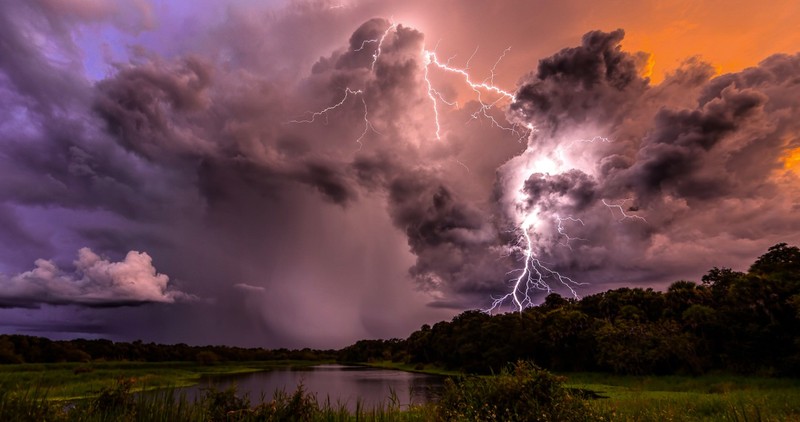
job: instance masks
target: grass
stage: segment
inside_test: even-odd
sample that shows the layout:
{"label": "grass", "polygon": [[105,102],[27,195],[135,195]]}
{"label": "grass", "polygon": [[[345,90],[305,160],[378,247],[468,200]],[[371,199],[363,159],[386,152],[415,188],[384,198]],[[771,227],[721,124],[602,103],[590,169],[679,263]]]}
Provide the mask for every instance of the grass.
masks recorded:
{"label": "grass", "polygon": [[[701,376],[624,376],[601,373],[567,373],[565,387],[592,391],[606,398],[588,401],[599,420],[622,421],[800,421],[800,379],[775,378],[731,375],[727,374],[709,374]],[[413,365],[390,362],[373,362],[365,365],[376,367],[451,376],[457,376],[462,374],[430,366],[419,368]]]}
{"label": "grass", "polygon": [[[245,407],[226,391],[211,392],[205,402],[190,401],[168,389],[197,384],[206,376],[262,371],[280,367],[313,365],[321,362],[280,361],[270,362],[222,363],[210,366],[183,362],[150,363],[130,362],[97,362],[89,364],[40,364],[0,365],[0,420],[119,420],[111,413],[120,411],[117,404],[122,403],[127,416],[124,420],[216,420],[209,415],[218,409],[225,409],[223,420],[285,420],[275,417],[280,413],[305,409],[310,416],[306,420],[346,421],[351,420],[418,421],[437,420],[437,406],[431,404],[401,409],[388,398],[385,405],[369,409],[361,406],[354,412],[330,403],[310,404],[307,393],[290,393],[262,405]],[[621,376],[592,373],[565,374],[567,388],[591,390],[607,398],[587,401],[593,420],[622,421],[800,421],[800,380],[714,374],[697,377],[685,376]],[[460,374],[430,366],[422,367],[386,362],[369,363],[373,367],[451,376]],[[131,396],[136,399],[122,399],[119,390],[120,380],[128,382],[127,393],[149,389],[163,389],[158,392]],[[75,412],[64,410],[73,407],[81,411]]]}
{"label": "grass", "polygon": [[443,368],[431,365],[425,365],[386,361],[379,361],[375,362],[359,363],[361,365],[377,368],[399,370],[409,372],[452,377],[464,375],[462,372],[443,369]]}
{"label": "grass", "polygon": [[800,380],[794,379],[751,377],[716,374],[696,377],[684,376],[620,376],[590,373],[567,374],[566,387],[587,389],[609,398],[590,401],[592,408],[606,419],[617,421],[715,421],[721,420],[738,421],[800,421]]}
{"label": "grass", "polygon": [[248,396],[239,396],[234,387],[223,390],[205,389],[201,398],[189,401],[184,394],[176,394],[174,389],[165,389],[146,394],[131,394],[132,381],[123,379],[104,389],[95,398],[66,402],[50,400],[43,390],[16,392],[0,389],[0,420],[19,421],[81,422],[102,421],[280,421],[428,421],[436,419],[434,406],[414,406],[402,411],[395,400],[388,400],[387,404],[369,408],[359,406],[353,413],[342,405],[318,404],[316,397],[301,386],[292,393],[277,391],[270,401],[252,407]]}
{"label": "grass", "polygon": [[311,366],[322,362],[294,361],[264,361],[262,362],[240,362],[203,365],[191,362],[159,362],[155,363],[137,362],[104,362],[82,363],[32,364],[0,365],[0,387],[10,391],[25,391],[33,389],[46,391],[48,399],[57,400],[79,399],[96,396],[100,390],[109,386],[115,379],[133,379],[135,384],[134,391],[150,390],[170,387],[175,388],[197,385],[203,377],[255,372],[290,366]]}

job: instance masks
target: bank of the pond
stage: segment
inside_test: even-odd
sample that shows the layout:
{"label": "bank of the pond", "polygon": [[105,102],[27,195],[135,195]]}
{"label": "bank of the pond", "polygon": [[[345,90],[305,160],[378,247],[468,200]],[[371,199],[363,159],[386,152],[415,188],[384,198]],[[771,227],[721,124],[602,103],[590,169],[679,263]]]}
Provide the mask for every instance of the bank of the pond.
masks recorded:
{"label": "bank of the pond", "polygon": [[[719,374],[699,376],[622,376],[594,373],[564,373],[566,388],[590,390],[608,398],[585,401],[591,410],[592,420],[619,421],[659,421],[664,420],[697,421],[731,420],[800,421],[800,379],[756,377]],[[196,420],[208,420],[208,403],[180,402],[168,388],[195,385],[210,377],[223,377],[293,367],[312,366],[331,362],[287,361],[222,363],[207,366],[190,362],[143,363],[139,362],[98,362],[88,363],[0,365],[0,412],[6,420],[17,420],[16,416],[33,415],[38,408],[43,411],[41,419],[62,420],[47,413],[58,414],[64,410],[63,400],[89,399],[72,403],[92,403],[98,399],[98,393],[111,387],[120,379],[134,380],[132,391],[151,389],[165,389],[151,400],[135,405],[136,411],[162,415],[163,420]],[[409,420],[430,420],[441,415],[438,406],[433,404],[417,406],[410,409],[384,408],[371,412],[363,408],[355,412],[343,407],[321,408],[305,400],[305,407],[316,409],[312,420],[348,420],[358,413],[360,419]],[[429,366],[422,367],[390,362],[371,362],[364,365],[369,367],[460,378],[460,373]],[[253,403],[253,419],[265,408]],[[490,381],[495,377],[487,376],[478,379]],[[184,410],[186,414],[172,413]],[[68,414],[63,420],[72,420]]]}
{"label": "bank of the pond", "polygon": [[133,380],[132,392],[193,386],[210,377],[250,373],[272,370],[277,368],[310,366],[329,363],[325,361],[278,361],[226,362],[208,365],[191,362],[122,362],[26,364],[0,365],[0,386],[10,391],[23,391],[35,389],[44,392],[50,400],[69,400],[95,397],[102,389],[107,388],[120,379]]}
{"label": "bank of the pond", "polygon": [[[721,373],[708,374],[700,376],[634,376],[603,373],[559,373],[565,379],[564,387],[573,391],[594,393],[588,403],[600,420],[617,421],[711,421],[722,420],[743,421],[747,420],[770,421],[800,421],[800,379],[750,376]],[[422,367],[394,362],[370,362],[363,365],[439,375],[459,377],[465,374],[428,365]]]}
{"label": "bank of the pond", "polygon": [[360,362],[355,365],[360,365],[377,368],[398,370],[416,373],[449,377],[457,377],[465,375],[463,372],[457,371],[447,370],[441,367],[430,365],[426,365],[403,363],[388,361],[375,361],[371,362]]}
{"label": "bank of the pond", "polygon": [[200,385],[176,390],[176,392],[187,395],[190,400],[201,397],[206,388],[227,389],[234,386],[240,396],[247,396],[251,402],[256,405],[269,401],[278,394],[291,392],[301,388],[316,398],[320,404],[330,403],[336,407],[342,406],[350,411],[354,411],[358,408],[371,408],[390,404],[401,409],[437,401],[444,386],[444,376],[362,365],[334,364],[309,366],[277,368],[262,372],[232,375],[221,375],[204,378]]}

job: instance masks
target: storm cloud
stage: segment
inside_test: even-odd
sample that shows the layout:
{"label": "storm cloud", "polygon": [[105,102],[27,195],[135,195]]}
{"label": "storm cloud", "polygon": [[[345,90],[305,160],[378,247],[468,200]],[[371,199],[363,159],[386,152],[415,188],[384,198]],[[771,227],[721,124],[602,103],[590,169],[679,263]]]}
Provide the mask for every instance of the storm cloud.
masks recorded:
{"label": "storm cloud", "polygon": [[[785,163],[785,155],[797,148],[797,106],[787,99],[800,93],[796,73],[800,55],[777,55],[739,73],[714,76],[705,63],[690,59],[660,85],[652,86],[642,74],[642,56],[621,50],[622,30],[605,33],[596,31],[586,34],[580,47],[565,49],[541,61],[538,68],[521,87],[508,115],[541,128],[532,136],[527,151],[503,166],[500,174],[530,173],[524,182],[525,206],[538,212],[546,227],[560,224],[565,215],[582,221],[552,237],[544,236],[536,244],[542,254],[565,270],[578,268],[591,279],[652,281],[660,279],[663,268],[699,267],[691,253],[734,255],[757,239],[778,239],[798,233],[798,220],[792,216],[798,205],[794,196],[797,172]],[[569,256],[552,245],[569,241]],[[581,138],[588,128],[598,135],[593,138]],[[614,220],[597,220],[602,213],[613,216]],[[509,186],[501,181],[500,191],[508,191]],[[536,164],[550,171],[536,171]]]}
{"label": "storm cloud", "polygon": [[[550,22],[547,52],[516,31],[532,25],[506,25],[499,33],[513,35],[514,49],[492,33],[480,47],[436,42],[456,21],[431,26],[433,17],[455,12],[468,23],[498,16],[491,6],[463,9],[447,2],[433,4],[427,17],[410,13],[423,2],[357,2],[336,7],[330,2],[293,2],[264,11],[233,3],[211,5],[187,19],[165,15],[148,1],[82,2],[42,0],[0,4],[0,113],[7,117],[0,125],[0,274],[0,312],[18,327],[38,311],[42,322],[69,319],[54,327],[102,327],[103,332],[158,341],[217,342],[273,346],[334,347],[365,337],[404,336],[411,330],[464,309],[483,308],[507,291],[525,256],[523,225],[530,228],[531,249],[543,264],[584,283],[580,295],[619,285],[662,286],[681,277],[697,277],[707,268],[749,262],[774,242],[799,240],[797,167],[786,158],[798,149],[799,55],[773,55],[754,67],[720,76],[702,59],[690,58],[656,84],[650,80],[651,56],[624,48],[625,32],[596,30],[559,36]],[[503,85],[514,100],[468,87],[462,74],[430,64],[432,51],[450,67],[469,70],[473,81]]]}

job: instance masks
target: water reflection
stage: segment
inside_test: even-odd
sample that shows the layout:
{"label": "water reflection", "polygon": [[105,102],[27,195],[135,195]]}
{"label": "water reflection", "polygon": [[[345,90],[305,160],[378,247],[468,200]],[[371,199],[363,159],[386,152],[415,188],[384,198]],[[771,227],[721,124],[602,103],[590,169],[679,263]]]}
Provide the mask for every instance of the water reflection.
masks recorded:
{"label": "water reflection", "polygon": [[327,400],[334,406],[345,405],[350,411],[354,410],[359,399],[362,407],[370,408],[382,404],[388,404],[392,396],[403,409],[410,404],[421,404],[437,399],[443,385],[443,378],[438,376],[358,366],[332,365],[320,365],[309,367],[275,369],[270,371],[229,376],[217,376],[203,380],[200,385],[184,389],[189,399],[199,396],[202,388],[211,384],[223,389],[235,383],[240,394],[249,394],[252,405],[271,400],[275,391],[284,390],[291,395],[301,383],[308,392],[315,394],[319,403],[324,404]]}

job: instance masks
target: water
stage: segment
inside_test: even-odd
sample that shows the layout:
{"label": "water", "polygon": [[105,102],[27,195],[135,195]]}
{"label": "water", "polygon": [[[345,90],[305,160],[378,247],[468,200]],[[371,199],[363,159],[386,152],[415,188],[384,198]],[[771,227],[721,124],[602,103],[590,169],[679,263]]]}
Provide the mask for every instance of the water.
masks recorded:
{"label": "water", "polygon": [[411,404],[423,404],[437,399],[443,385],[443,378],[439,376],[357,366],[333,365],[318,365],[309,367],[295,368],[290,367],[261,372],[227,376],[218,376],[204,380],[200,385],[184,389],[189,399],[200,396],[202,388],[211,384],[219,388],[225,388],[235,383],[238,394],[248,393],[252,405],[261,404],[263,395],[264,401],[271,401],[275,390],[283,390],[291,395],[301,383],[306,391],[315,394],[319,403],[324,404],[328,398],[333,407],[343,405],[352,411],[356,409],[356,403],[360,400],[362,407],[371,408],[380,404],[388,405],[393,393],[402,409]]}

